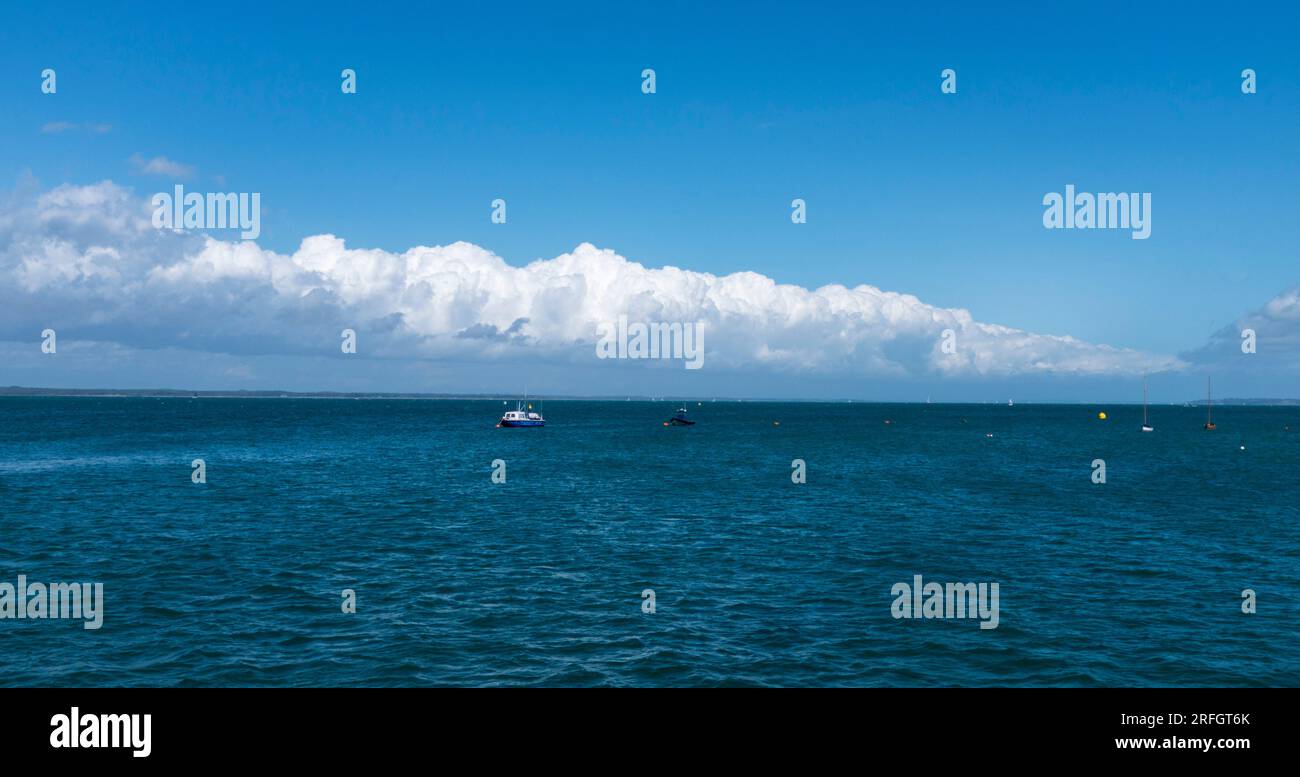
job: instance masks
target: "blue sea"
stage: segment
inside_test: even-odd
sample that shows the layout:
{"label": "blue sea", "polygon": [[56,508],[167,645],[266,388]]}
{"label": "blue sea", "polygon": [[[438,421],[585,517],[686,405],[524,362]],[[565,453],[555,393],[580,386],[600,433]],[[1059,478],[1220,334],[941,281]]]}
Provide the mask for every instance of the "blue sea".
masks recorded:
{"label": "blue sea", "polygon": [[[0,684],[19,686],[721,686],[1300,686],[1300,407],[1217,407],[1218,431],[1205,432],[1203,408],[1152,406],[1153,433],[1142,434],[1140,406],[689,402],[694,427],[664,427],[676,402],[546,401],[543,429],[498,429],[502,401],[348,399],[0,398],[0,582],[102,582],[103,626],[89,631],[77,620],[0,619]],[[977,619],[894,618],[894,584],[924,581],[999,583],[999,625],[982,630]],[[207,483],[192,483],[192,460],[204,459]],[[806,483],[791,482],[794,459],[806,462]],[[1255,591],[1256,613],[1242,612],[1245,589]],[[1095,459],[1105,461],[1106,483],[1093,483]],[[343,612],[343,590],[355,591],[355,613]],[[496,459],[504,461],[505,483],[492,482]],[[654,590],[654,612],[643,612],[645,590]]]}

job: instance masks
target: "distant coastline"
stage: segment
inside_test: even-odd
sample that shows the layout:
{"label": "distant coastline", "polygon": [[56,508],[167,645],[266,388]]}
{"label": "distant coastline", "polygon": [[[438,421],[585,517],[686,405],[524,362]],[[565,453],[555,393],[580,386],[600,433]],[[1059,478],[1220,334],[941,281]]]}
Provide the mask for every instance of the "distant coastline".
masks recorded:
{"label": "distant coastline", "polygon": [[[0,388],[0,397],[167,398],[358,399],[455,400],[498,400],[515,395],[471,393],[369,392],[242,390],[132,389],[84,389],[9,386]],[[593,396],[544,394],[531,397],[540,400],[611,401],[661,401],[676,402],[687,401],[760,402],[892,404],[928,404],[921,401],[904,402],[851,399],[775,399],[732,397],[658,397],[638,395],[599,395]],[[1300,398],[1224,398],[1213,400],[1216,406],[1300,406]],[[1023,405],[1045,404],[1110,406],[1140,404],[1132,402],[1045,402],[1023,401]],[[990,401],[972,401],[962,402],[938,401],[931,404],[1002,404]],[[1180,403],[1192,406],[1205,406],[1207,399],[1201,398]]]}

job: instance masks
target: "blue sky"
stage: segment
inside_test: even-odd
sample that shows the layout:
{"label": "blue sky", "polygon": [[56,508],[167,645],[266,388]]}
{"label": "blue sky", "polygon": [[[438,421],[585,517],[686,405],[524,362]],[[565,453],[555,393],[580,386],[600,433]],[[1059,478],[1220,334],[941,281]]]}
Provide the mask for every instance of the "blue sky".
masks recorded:
{"label": "blue sky", "polygon": [[[396,11],[345,4],[220,4],[210,7],[12,6],[0,36],[0,174],[11,189],[31,175],[44,187],[111,180],[145,198],[172,182],[136,173],[129,159],[166,157],[195,171],[184,182],[192,189],[262,193],[262,248],[288,254],[308,235],[337,234],[351,248],[405,249],[469,241],[518,266],[590,243],[651,267],[670,265],[717,275],[747,270],[802,287],[863,284],[917,296],[930,305],[968,310],[977,321],[1161,354],[1185,353],[1297,283],[1300,63],[1293,33],[1298,13],[1282,4],[1192,14],[1185,4],[1007,5],[993,9],[950,6],[731,4],[430,6]],[[1072,183],[1081,190],[1152,192],[1152,238],[1135,242],[1124,231],[1050,231],[1042,228],[1042,196]],[[508,223],[491,224],[489,203],[498,196],[508,200]],[[39,72],[57,68],[58,94],[40,94]],[[341,95],[339,70],[356,69],[358,94]],[[958,94],[940,94],[941,69],[957,70]],[[1257,70],[1259,93],[1242,95],[1240,70]],[[789,202],[806,199],[808,224],[791,224]],[[657,72],[657,94],[640,93],[640,71]],[[52,133],[54,121],[77,126]]]}

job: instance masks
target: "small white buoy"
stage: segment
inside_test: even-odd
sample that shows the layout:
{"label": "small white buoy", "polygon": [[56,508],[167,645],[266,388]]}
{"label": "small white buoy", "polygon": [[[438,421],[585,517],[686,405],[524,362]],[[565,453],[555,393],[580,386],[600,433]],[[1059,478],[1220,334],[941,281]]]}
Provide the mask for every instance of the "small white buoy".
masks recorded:
{"label": "small white buoy", "polygon": [[1244,446],[1240,446],[1240,450],[1245,450],[1245,446],[1243,445]]}

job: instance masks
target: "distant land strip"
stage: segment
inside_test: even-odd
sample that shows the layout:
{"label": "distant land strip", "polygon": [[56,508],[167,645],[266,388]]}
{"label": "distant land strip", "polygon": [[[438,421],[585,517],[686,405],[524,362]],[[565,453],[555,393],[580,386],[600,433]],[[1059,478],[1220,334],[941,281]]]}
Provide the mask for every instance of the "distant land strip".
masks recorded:
{"label": "distant land strip", "polygon": [[[459,400],[487,400],[520,399],[512,394],[387,392],[363,392],[247,390],[122,389],[87,389],[8,386],[0,388],[0,396],[51,397],[131,397],[154,398],[272,398]],[[928,404],[920,401],[905,402],[852,399],[770,399],[727,397],[657,397],[637,395],[614,395],[594,396],[545,394],[528,397],[533,400],[617,401],[669,401],[779,403],[786,402],[884,404]],[[1258,406],[1300,406],[1300,398],[1224,398],[1214,400],[1213,405]],[[1141,404],[1132,402],[1042,402],[1024,401],[1023,405],[1044,404],[1111,406]],[[972,401],[962,402],[938,401],[931,404],[975,405],[1002,404],[997,401]],[[1208,400],[1203,398],[1184,402],[1184,406],[1205,406]]]}

